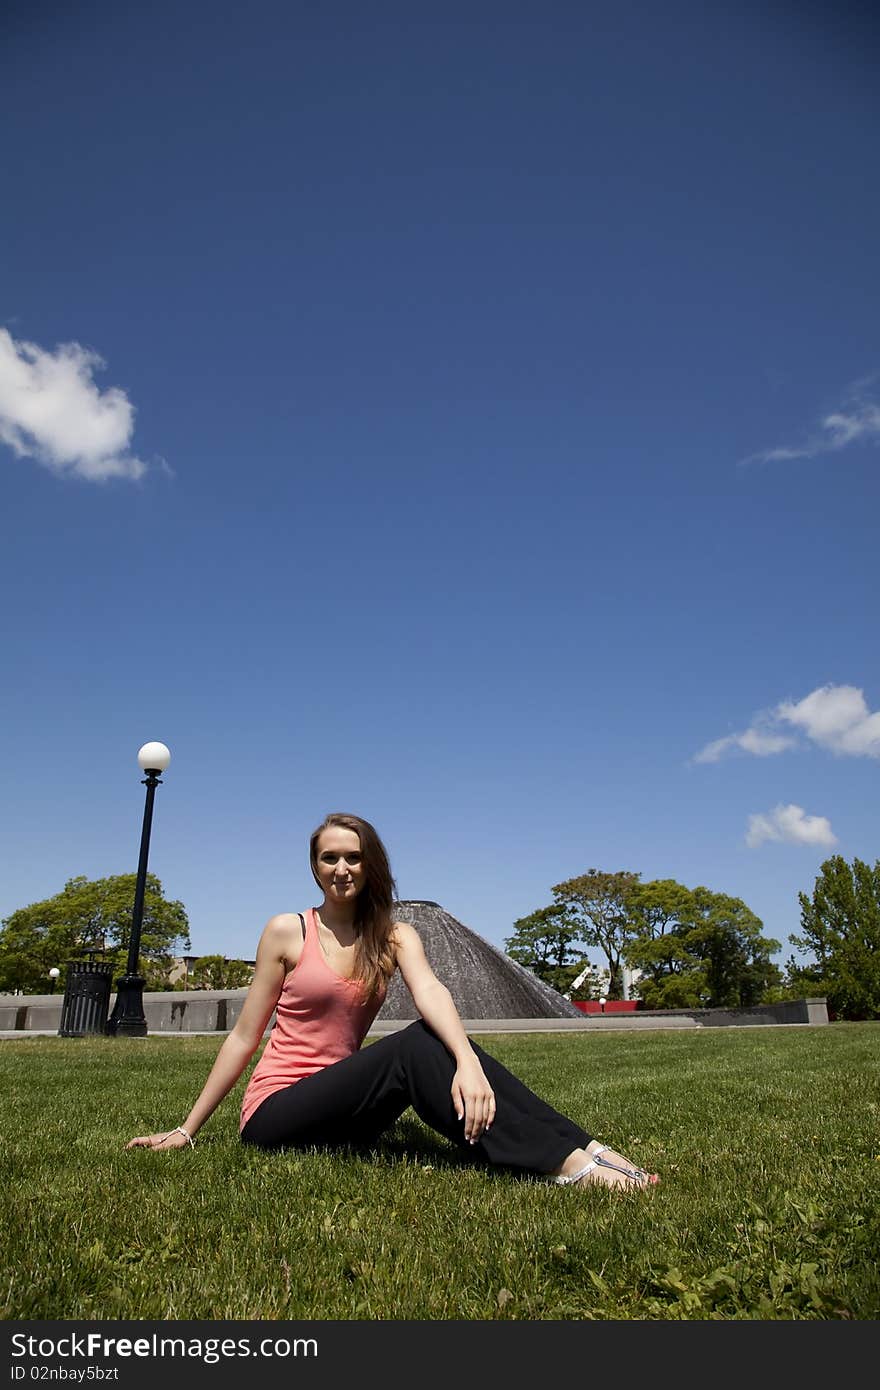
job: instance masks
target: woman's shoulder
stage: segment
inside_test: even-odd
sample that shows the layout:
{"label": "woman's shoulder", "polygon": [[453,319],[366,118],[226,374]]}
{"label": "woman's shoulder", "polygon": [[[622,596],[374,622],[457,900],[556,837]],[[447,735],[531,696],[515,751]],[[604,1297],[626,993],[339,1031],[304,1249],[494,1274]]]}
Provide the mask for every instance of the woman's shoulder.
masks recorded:
{"label": "woman's shoulder", "polygon": [[296,961],[304,938],[303,923],[306,915],[304,910],[301,918],[298,912],[281,912],[269,918],[263,930],[260,940],[260,947],[268,953],[279,958]]}
{"label": "woman's shoulder", "polygon": [[274,915],[268,919],[264,930],[287,930],[294,926],[301,930],[301,917],[304,921],[308,909],[301,912],[282,912]]}

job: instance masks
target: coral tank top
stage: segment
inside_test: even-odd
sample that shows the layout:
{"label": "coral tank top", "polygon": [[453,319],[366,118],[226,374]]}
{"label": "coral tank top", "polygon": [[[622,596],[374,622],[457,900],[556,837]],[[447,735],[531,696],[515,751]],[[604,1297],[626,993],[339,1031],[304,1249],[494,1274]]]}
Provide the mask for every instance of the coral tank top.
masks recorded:
{"label": "coral tank top", "polygon": [[321,946],[315,909],[311,908],[305,913],[306,933],[299,961],[285,977],[276,1008],[276,1021],[260,1059],[249,1080],[242,1102],[240,1128],[244,1127],[261,1103],[270,1095],[350,1055],[359,1049],[385,998],[386,988],[366,999],[361,982],[344,978],[330,965]]}

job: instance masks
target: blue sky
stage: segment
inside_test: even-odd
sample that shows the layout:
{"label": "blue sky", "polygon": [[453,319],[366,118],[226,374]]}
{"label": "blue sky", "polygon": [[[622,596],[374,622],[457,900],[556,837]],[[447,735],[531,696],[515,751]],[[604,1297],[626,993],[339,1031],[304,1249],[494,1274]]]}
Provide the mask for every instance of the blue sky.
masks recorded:
{"label": "blue sky", "polygon": [[144,802],[135,753],[148,739],[166,742],[173,760],[158,795],[149,865],[189,911],[194,951],[251,956],[267,916],[314,903],[307,835],[328,810],[352,810],[373,821],[388,846],[402,897],[433,899],[499,946],[517,918],[551,902],[551,885],[593,867],[671,878],[742,896],[787,953],[803,891],[831,852],[874,861],[880,853],[880,665],[876,632],[880,405],[877,26],[866,7],[674,3],[195,4],[10,6],[1,53],[5,214],[0,235],[0,474],[3,496],[5,750],[0,915],[59,891],[67,878],[134,871]]}

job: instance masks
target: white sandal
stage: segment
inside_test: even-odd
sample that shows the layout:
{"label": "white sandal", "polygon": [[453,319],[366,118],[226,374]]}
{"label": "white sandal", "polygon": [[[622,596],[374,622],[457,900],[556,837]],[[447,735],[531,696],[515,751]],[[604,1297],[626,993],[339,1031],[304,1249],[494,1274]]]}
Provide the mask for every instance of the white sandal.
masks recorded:
{"label": "white sandal", "polygon": [[655,1174],[649,1174],[644,1170],[628,1165],[622,1166],[607,1159],[601,1158],[601,1154],[607,1151],[608,1146],[602,1145],[594,1151],[593,1157],[586,1165],[573,1174],[556,1176],[551,1180],[558,1185],[570,1185],[576,1183],[594,1169],[600,1167],[608,1168],[620,1173],[629,1179],[637,1186],[649,1186],[659,1182],[659,1176]]}

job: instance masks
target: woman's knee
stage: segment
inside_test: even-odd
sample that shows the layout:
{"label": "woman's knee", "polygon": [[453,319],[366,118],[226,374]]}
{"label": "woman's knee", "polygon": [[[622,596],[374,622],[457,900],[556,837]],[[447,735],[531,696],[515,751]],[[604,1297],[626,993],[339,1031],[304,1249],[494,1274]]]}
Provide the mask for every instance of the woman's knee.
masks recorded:
{"label": "woman's knee", "polygon": [[418,1067],[429,1066],[435,1073],[438,1069],[444,1074],[450,1070],[450,1076],[456,1067],[453,1056],[439,1037],[421,1018],[410,1025],[399,1034],[402,1059],[406,1065]]}
{"label": "woman's knee", "polygon": [[446,1050],[438,1035],[420,1018],[407,1027],[400,1033],[401,1045],[411,1052],[418,1053],[432,1052],[438,1049]]}

